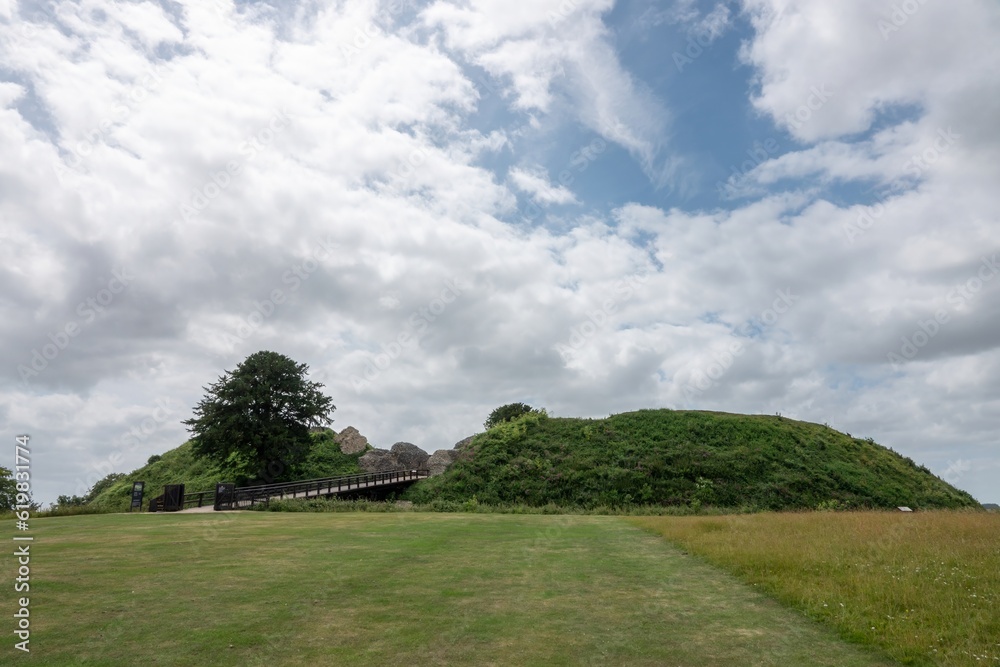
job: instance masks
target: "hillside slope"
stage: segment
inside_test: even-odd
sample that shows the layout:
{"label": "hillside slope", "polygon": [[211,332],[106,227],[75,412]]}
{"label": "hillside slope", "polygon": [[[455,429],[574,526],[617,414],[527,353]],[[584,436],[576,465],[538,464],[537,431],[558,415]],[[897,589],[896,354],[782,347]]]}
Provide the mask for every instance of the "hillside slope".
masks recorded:
{"label": "hillside slope", "polygon": [[[147,499],[161,494],[165,484],[184,483],[186,493],[214,490],[216,482],[228,481],[213,463],[195,456],[190,441],[163,454],[161,459],[133,471],[101,492],[90,503],[94,505],[125,512],[129,506],[133,481],[145,481],[145,495]],[[331,476],[352,474],[362,472],[357,461],[364,452],[351,455],[343,454],[333,439],[332,430],[313,434],[313,447],[304,464],[290,474],[291,479],[313,479]]]}
{"label": "hillside slope", "polygon": [[924,468],[871,440],[856,439],[825,426],[775,416],[745,415],[694,411],[644,410],[598,419],[552,418],[534,413],[500,425],[476,437],[450,469],[442,475],[416,484],[406,496],[420,503],[437,499],[501,504],[556,505],[586,507],[643,504],[667,505],[698,504],[728,507],[748,506],[763,509],[814,508],[818,506],[944,508],[979,507],[970,495],[947,484]]}

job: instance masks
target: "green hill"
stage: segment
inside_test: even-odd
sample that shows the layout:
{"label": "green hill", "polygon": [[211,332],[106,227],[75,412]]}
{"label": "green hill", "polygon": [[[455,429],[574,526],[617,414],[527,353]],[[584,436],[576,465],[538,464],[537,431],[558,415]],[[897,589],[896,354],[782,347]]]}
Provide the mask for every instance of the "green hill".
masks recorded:
{"label": "green hill", "polygon": [[596,419],[551,418],[537,412],[494,427],[475,438],[446,473],[414,485],[406,496],[415,502],[476,500],[481,503],[576,506],[583,507],[641,505],[705,505],[779,510],[816,507],[931,508],[980,507],[970,495],[947,484],[924,467],[870,440],[856,439],[825,426],[774,416],[757,416],[695,411],[645,410]]}
{"label": "green hill", "polygon": [[[163,454],[160,459],[131,472],[99,492],[88,504],[117,511],[128,511],[133,481],[145,481],[146,499],[162,494],[165,484],[184,483],[186,493],[214,490],[216,482],[227,481],[214,463],[194,456],[190,441]],[[290,479],[311,479],[362,472],[357,461],[364,452],[353,455],[343,454],[334,440],[332,430],[313,434],[313,447],[305,462],[290,474]]]}

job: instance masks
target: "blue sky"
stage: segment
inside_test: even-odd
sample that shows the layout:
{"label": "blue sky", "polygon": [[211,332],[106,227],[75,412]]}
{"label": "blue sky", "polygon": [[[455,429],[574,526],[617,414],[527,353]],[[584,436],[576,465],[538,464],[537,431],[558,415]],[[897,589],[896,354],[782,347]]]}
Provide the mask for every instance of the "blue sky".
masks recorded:
{"label": "blue sky", "polygon": [[273,349],[309,365],[337,404],[335,429],[353,425],[380,447],[404,440],[435,451],[474,433],[495,406],[521,400],[565,416],[592,416],[655,406],[775,414],[821,423],[888,445],[985,501],[998,500],[1000,408],[998,224],[1000,9],[984,0],[949,6],[918,2],[902,13],[891,2],[772,0],[650,2],[601,0],[344,0],[338,3],[67,0],[58,4],[0,1],[0,237],[5,380],[0,389],[0,420],[8,434],[31,433],[37,448],[35,487],[41,501],[84,491],[108,472],[130,470],[186,440],[183,425],[207,384],[257,350]]}

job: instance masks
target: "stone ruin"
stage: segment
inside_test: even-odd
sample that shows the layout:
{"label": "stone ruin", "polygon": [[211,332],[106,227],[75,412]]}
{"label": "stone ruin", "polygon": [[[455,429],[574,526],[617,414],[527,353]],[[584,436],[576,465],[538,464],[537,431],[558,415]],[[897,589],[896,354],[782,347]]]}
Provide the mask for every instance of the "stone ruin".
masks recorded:
{"label": "stone ruin", "polygon": [[334,437],[334,441],[338,444],[343,454],[354,454],[365,451],[368,447],[368,441],[354,426],[349,426]]}
{"label": "stone ruin", "polygon": [[376,448],[369,449],[369,442],[355,427],[349,426],[334,437],[344,454],[354,454],[368,450],[359,459],[359,465],[364,472],[381,472],[402,469],[429,469],[431,477],[442,474],[458,457],[471,440],[471,436],[456,443],[453,449],[441,449],[429,454],[414,444],[405,442],[397,442],[389,450]]}

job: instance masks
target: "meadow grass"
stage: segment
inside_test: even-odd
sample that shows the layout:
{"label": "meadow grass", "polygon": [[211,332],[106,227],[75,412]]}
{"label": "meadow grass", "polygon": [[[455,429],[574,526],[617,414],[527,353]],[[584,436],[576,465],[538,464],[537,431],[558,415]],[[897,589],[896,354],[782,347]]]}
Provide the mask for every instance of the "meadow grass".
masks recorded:
{"label": "meadow grass", "polygon": [[915,513],[879,512],[764,514],[720,517],[635,518],[630,521],[651,530],[812,617],[834,626],[846,639],[878,647],[904,664],[963,665],[1000,665],[1000,514],[937,511]]}
{"label": "meadow grass", "polygon": [[[239,513],[215,514],[138,514],[41,518],[32,520],[31,655],[17,654],[18,663],[48,665],[268,665],[671,665],[686,666],[739,665],[856,667],[893,664],[880,653],[845,642],[831,629],[801,616],[619,517],[408,513]],[[4,609],[14,609],[12,586],[4,586],[0,599]],[[9,634],[1,662],[12,665],[14,635]],[[0,559],[10,581],[17,564],[9,553]]]}

